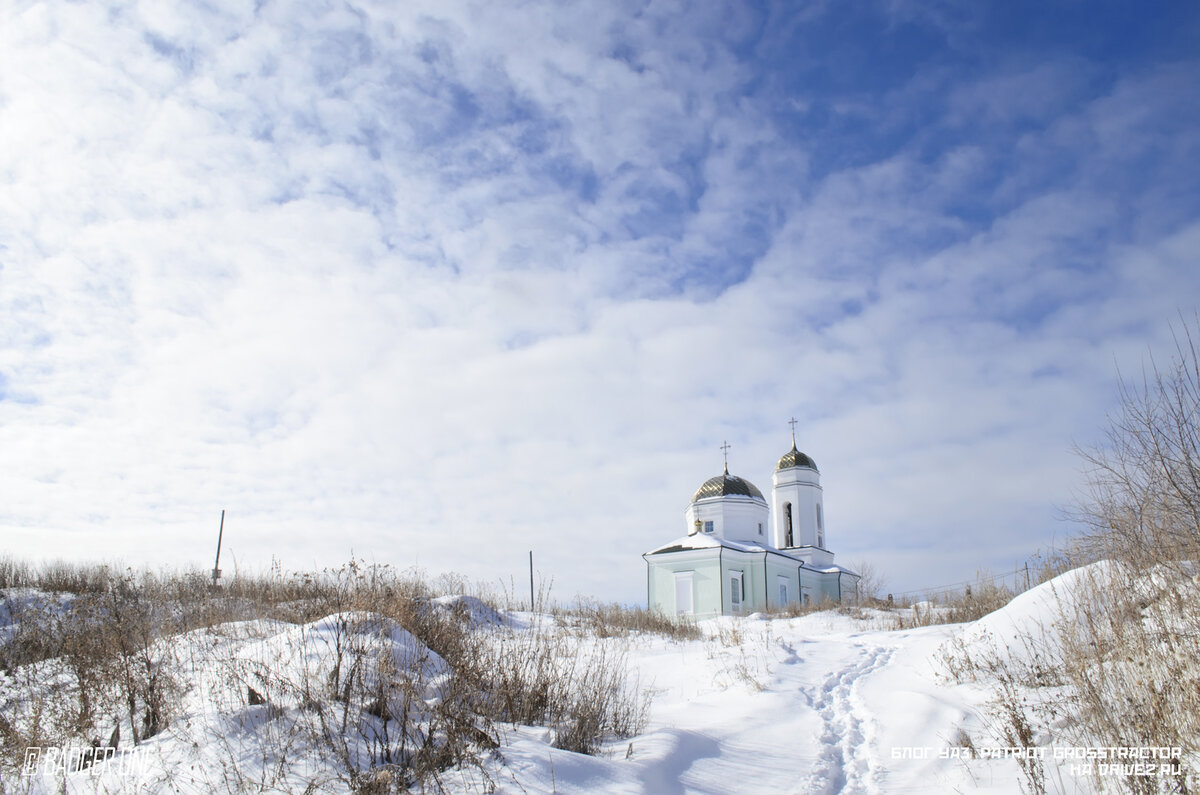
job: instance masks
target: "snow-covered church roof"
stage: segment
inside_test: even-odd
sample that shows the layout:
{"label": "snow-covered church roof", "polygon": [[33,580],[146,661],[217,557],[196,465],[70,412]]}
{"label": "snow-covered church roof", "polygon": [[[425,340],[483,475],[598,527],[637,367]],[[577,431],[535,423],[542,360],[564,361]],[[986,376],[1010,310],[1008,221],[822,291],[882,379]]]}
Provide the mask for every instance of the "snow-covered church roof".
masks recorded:
{"label": "snow-covered church roof", "polygon": [[797,555],[790,554],[786,551],[747,541],[738,541],[705,534],[695,534],[678,538],[646,553],[643,557],[690,550],[723,548],[748,553],[769,553],[794,560],[806,569],[828,573],[841,572],[857,576],[856,572],[834,563],[822,566],[814,564]]}

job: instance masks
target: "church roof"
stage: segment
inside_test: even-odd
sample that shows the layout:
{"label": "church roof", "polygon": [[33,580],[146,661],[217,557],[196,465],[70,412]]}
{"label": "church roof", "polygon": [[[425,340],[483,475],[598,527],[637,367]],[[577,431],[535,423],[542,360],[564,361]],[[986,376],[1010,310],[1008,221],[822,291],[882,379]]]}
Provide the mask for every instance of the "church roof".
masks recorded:
{"label": "church roof", "polygon": [[723,548],[748,553],[766,553],[793,560],[800,564],[803,568],[828,573],[843,573],[854,576],[861,576],[855,572],[836,563],[823,566],[813,564],[794,554],[793,550],[779,549],[747,541],[738,541],[701,534],[678,538],[646,553],[643,557],[686,551]]}
{"label": "church roof", "polygon": [[744,496],[761,501],[765,503],[765,499],[759,489],[747,480],[733,475],[729,475],[727,468],[724,473],[713,477],[705,481],[693,495],[692,502],[708,498],[728,496]]}
{"label": "church roof", "polygon": [[766,547],[750,542],[740,542],[705,534],[695,534],[676,539],[645,554],[648,555],[663,554],[680,551],[711,548],[715,549],[723,547],[743,552],[760,552],[767,551]]}
{"label": "church roof", "polygon": [[779,460],[775,471],[796,467],[804,467],[819,471],[813,459],[805,453],[798,451],[794,443],[793,448],[782,456]]}

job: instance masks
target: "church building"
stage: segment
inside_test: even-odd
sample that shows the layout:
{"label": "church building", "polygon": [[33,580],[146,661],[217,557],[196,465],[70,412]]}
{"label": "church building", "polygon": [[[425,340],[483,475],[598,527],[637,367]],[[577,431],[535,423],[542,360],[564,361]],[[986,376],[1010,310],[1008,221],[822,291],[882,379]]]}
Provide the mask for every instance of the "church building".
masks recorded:
{"label": "church building", "polygon": [[648,567],[648,608],[672,615],[714,616],[743,614],[782,607],[795,603],[856,602],[859,575],[835,563],[827,541],[820,476],[814,459],[797,449],[793,435],[793,447],[779,459],[773,476],[770,505],[755,484],[729,473],[727,459],[724,472],[705,481],[694,494],[685,511],[687,534],[643,555]]}

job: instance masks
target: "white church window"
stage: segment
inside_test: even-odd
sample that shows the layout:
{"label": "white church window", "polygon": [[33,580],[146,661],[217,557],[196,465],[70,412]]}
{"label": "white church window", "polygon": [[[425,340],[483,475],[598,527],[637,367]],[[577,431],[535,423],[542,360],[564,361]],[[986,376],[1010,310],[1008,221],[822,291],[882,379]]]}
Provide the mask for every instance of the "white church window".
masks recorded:
{"label": "white church window", "polygon": [[788,605],[788,582],[787,578],[783,576],[777,577],[779,596],[779,603],[781,607]]}
{"label": "white church window", "polygon": [[694,612],[693,589],[693,572],[678,572],[674,573],[675,595],[675,611],[677,615],[689,615]]}
{"label": "white church window", "polygon": [[704,521],[704,533],[712,533],[714,530],[714,523],[712,520]]}
{"label": "white church window", "polygon": [[731,606],[734,611],[740,610],[743,600],[744,593],[743,588],[743,572],[730,572],[730,582]]}
{"label": "white church window", "polygon": [[760,536],[763,535],[763,523],[759,522],[761,523],[758,523],[758,533]]}

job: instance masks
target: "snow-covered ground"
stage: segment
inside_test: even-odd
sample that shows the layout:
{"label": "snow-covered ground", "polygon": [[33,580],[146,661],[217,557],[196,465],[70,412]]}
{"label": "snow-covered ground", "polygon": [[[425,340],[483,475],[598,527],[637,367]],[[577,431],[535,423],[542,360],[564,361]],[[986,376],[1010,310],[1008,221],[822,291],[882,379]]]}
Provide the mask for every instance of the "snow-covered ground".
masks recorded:
{"label": "snow-covered ground", "polygon": [[[636,737],[608,740],[599,755],[586,756],[553,747],[553,731],[537,726],[499,726],[500,747],[483,753],[483,767],[445,770],[439,781],[447,791],[517,793],[886,793],[1021,792],[1025,778],[1013,758],[980,758],[1006,745],[997,735],[988,682],[955,683],[942,663],[951,648],[1004,647],[1032,627],[1051,626],[1059,614],[1057,597],[1071,582],[1061,578],[1018,597],[1007,607],[972,624],[893,630],[895,616],[876,610],[825,611],[795,618],[720,618],[701,622],[704,639],[681,641],[654,635],[582,641],[618,647],[636,688],[650,697],[646,724]],[[294,727],[294,719],[313,709],[305,692],[289,685],[306,673],[313,681],[330,681],[339,647],[358,638],[371,647],[370,660],[387,660],[363,674],[368,684],[389,671],[410,670],[408,689],[393,690],[385,707],[340,718],[356,735],[341,751],[370,754],[362,738],[380,725],[375,714],[406,707],[395,700],[407,692],[408,706],[434,703],[448,674],[444,662],[394,622],[347,614],[299,627],[278,622],[243,622],[190,632],[181,648],[198,671],[171,726],[120,757],[67,776],[43,761],[37,775],[7,784],[18,790],[207,792],[252,788],[338,791],[346,782],[308,771],[326,769],[331,751]],[[502,619],[479,605],[474,620],[514,633],[554,624],[553,617],[518,613]],[[1045,782],[1050,792],[1088,791],[1087,782],[1073,777],[1070,759],[1055,763],[1048,747]],[[257,704],[247,694],[247,681],[260,683]],[[353,631],[337,623],[355,620]]]}
{"label": "snow-covered ground", "polygon": [[883,620],[876,613],[859,620],[830,610],[799,618],[766,620],[722,618],[704,622],[710,639],[682,643],[643,637],[631,644],[630,665],[654,694],[649,724],[639,737],[613,743],[602,758],[577,757],[549,748],[545,731],[511,731],[502,750],[507,766],[497,774],[498,792],[726,793],[953,792],[968,790],[1018,792],[1018,770],[1005,765],[938,758],[960,730],[979,732],[978,710],[987,697],[985,690],[940,682],[934,658],[941,644],[962,627],[945,625],[905,631],[875,629]]}

